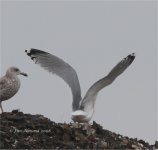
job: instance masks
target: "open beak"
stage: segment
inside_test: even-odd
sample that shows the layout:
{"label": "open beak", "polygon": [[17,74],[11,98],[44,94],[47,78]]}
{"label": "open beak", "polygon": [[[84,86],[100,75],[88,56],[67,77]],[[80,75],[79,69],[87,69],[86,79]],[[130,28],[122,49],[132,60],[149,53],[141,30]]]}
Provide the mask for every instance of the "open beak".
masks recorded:
{"label": "open beak", "polygon": [[25,73],[21,72],[20,74],[27,77],[28,75]]}

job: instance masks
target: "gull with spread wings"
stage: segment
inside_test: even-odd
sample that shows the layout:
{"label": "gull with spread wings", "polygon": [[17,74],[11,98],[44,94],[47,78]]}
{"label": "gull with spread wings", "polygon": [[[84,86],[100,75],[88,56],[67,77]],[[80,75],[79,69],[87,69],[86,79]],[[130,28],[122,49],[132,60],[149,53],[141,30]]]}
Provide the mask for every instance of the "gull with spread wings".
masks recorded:
{"label": "gull with spread wings", "polygon": [[80,86],[77,74],[75,70],[67,63],[58,57],[46,52],[36,49],[31,48],[33,49],[29,50],[25,50],[25,51],[29,57],[30,56],[33,61],[37,64],[38,64],[45,69],[50,72],[57,75],[63,79],[69,86],[71,88],[73,99],[72,108],[72,112],[71,117],[73,121],[82,123],[86,123],[90,121],[94,113],[94,107],[97,95],[99,91],[113,82],[119,75],[125,71],[128,66],[132,63],[135,58],[135,54],[133,53],[122,59],[109,73],[109,74],[93,84],[89,89],[83,99],[82,100]]}

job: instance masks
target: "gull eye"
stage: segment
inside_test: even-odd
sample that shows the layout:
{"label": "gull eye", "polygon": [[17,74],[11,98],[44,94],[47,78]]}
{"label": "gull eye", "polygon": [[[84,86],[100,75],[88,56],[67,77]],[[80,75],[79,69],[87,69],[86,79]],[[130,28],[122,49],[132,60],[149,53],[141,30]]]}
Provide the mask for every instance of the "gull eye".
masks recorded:
{"label": "gull eye", "polygon": [[15,73],[16,72],[19,72],[19,69],[18,68],[14,68]]}

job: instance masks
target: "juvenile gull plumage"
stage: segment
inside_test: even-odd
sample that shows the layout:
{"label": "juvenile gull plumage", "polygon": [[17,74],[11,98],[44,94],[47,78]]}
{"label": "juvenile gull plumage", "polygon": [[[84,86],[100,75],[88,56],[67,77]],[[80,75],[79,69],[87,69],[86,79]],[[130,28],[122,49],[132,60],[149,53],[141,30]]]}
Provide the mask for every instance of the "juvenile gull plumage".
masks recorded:
{"label": "juvenile gull plumage", "polygon": [[65,62],[61,59],[49,53],[36,49],[32,49],[30,50],[26,50],[27,55],[31,57],[31,59],[44,68],[48,71],[57,75],[60,77],[70,86],[72,93],[73,98],[72,109],[73,110],[71,118],[76,122],[82,122],[82,123],[90,121],[93,115],[94,111],[94,107],[97,95],[99,91],[113,82],[116,78],[118,76],[125,71],[127,67],[132,63],[135,58],[135,54],[133,53],[129,55],[123,59],[111,70],[109,74],[92,85],[87,92],[84,98],[82,100],[81,95],[81,93],[80,86],[77,74],[75,70],[67,63]]}
{"label": "juvenile gull plumage", "polygon": [[27,76],[27,74],[20,71],[21,70],[16,67],[11,67],[7,69],[5,76],[1,77],[0,80],[0,104],[1,110],[3,113],[2,103],[1,105],[2,101],[3,101],[7,100],[14,96],[18,91],[20,87],[20,78],[19,80],[18,75],[22,75]]}

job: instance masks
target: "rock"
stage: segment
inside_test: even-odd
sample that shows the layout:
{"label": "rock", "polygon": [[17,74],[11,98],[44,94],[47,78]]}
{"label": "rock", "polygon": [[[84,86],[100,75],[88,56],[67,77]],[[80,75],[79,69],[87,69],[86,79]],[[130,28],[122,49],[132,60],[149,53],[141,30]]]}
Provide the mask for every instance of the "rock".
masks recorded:
{"label": "rock", "polygon": [[88,124],[84,124],[72,123],[68,124],[64,123],[56,123],[47,118],[42,115],[37,115],[25,114],[16,109],[11,112],[0,114],[1,123],[0,121],[0,149],[152,149],[157,146],[157,142],[152,146],[146,142],[142,140],[134,139],[129,138],[119,134],[103,129],[103,127],[95,122],[94,121],[92,125]]}
{"label": "rock", "polygon": [[16,110],[12,110],[12,113],[17,113],[21,110],[17,109]]}
{"label": "rock", "polygon": [[155,148],[158,149],[158,141],[156,141],[155,144]]}
{"label": "rock", "polygon": [[98,148],[104,149],[108,148],[108,143],[104,141],[100,141],[96,144],[98,144]]}

